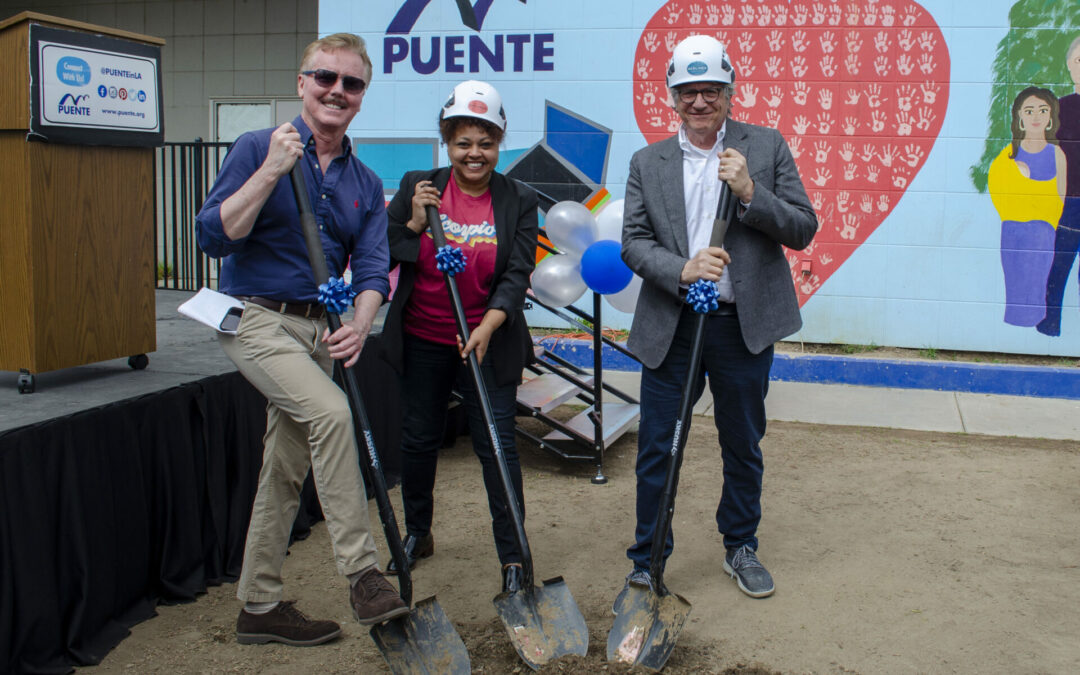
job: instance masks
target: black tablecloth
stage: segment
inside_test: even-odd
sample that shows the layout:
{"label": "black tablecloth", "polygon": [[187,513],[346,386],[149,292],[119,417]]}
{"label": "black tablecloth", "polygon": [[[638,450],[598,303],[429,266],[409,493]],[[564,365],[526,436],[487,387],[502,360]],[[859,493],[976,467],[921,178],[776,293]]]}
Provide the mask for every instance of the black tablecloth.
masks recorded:
{"label": "black tablecloth", "polygon": [[[155,604],[191,601],[208,586],[237,579],[241,568],[244,541],[262,455],[262,436],[265,430],[265,399],[235,372],[0,434],[0,672],[69,672],[73,665],[97,664],[128,632],[129,627],[154,615]],[[399,477],[397,379],[384,363],[370,355],[361,362],[361,386],[388,482],[395,485]],[[322,515],[309,476],[293,535],[301,538]],[[372,527],[378,529],[377,509],[371,508]]]}

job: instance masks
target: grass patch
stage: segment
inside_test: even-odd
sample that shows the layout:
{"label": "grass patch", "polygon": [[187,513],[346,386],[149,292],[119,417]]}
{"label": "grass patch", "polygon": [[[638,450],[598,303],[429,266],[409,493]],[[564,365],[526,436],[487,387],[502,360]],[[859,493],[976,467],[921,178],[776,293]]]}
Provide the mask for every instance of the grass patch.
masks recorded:
{"label": "grass patch", "polygon": [[866,345],[835,343],[806,343],[799,341],[788,342],[782,341],[777,344],[777,353],[789,353],[857,356],[863,353],[870,352],[874,358],[907,360],[918,359],[957,362],[1008,364],[1063,368],[1080,368],[1080,358],[1073,356],[1026,354],[1016,354],[996,352],[978,352],[943,349],[928,347],[922,349],[875,345]]}
{"label": "grass patch", "polygon": [[850,355],[876,351],[880,348],[872,342],[866,345],[858,344],[844,344],[839,347],[842,353]]}

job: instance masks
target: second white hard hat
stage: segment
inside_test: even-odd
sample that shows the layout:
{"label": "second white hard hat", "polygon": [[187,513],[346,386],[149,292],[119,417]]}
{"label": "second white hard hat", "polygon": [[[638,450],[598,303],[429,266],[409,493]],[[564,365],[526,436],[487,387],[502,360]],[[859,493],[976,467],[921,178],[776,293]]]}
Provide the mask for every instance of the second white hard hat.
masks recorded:
{"label": "second white hard hat", "polygon": [[675,48],[668,66],[666,80],[667,86],[671,88],[694,82],[717,82],[734,85],[735,71],[727,55],[723,44],[711,36],[703,35],[695,35],[682,40]]}
{"label": "second white hard hat", "polygon": [[440,114],[440,120],[455,117],[471,117],[480,119],[490,122],[502,130],[506,130],[506,118],[502,103],[501,97],[496,89],[491,85],[485,82],[472,80],[462,82],[455,86],[450,96],[444,105]]}

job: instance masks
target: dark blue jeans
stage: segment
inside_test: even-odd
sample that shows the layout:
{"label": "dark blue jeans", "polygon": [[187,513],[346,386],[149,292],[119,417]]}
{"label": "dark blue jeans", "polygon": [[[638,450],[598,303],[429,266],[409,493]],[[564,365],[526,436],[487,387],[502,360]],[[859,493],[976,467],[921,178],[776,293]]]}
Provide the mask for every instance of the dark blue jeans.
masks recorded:
{"label": "dark blue jeans", "polygon": [[1038,331],[1049,336],[1059,336],[1062,306],[1070,272],[1080,250],[1080,197],[1068,196],[1065,200],[1064,209],[1055,234],[1054,258],[1047,281],[1046,296],[1046,316],[1037,326]]}
{"label": "dark blue jeans", "polygon": [[[502,486],[471,377],[455,346],[429,342],[405,333],[403,345],[404,369],[401,391],[403,418],[401,445],[402,455],[402,492],[407,533],[419,537],[431,532],[434,503],[433,498],[438,452],[442,444],[451,391],[456,387],[464,398],[474,450],[481,463],[497,553],[501,563],[521,562],[511,518],[504,502]],[[506,463],[522,515],[524,511],[521,473],[515,443],[516,385],[496,386],[493,368],[486,363],[481,366]]]}
{"label": "dark blue jeans", "polygon": [[[761,517],[760,499],[762,486],[763,460],[759,442],[766,432],[765,401],[773,355],[772,346],[756,356],[748,351],[743,341],[737,315],[708,317],[702,356],[702,370],[691,377],[687,374],[695,315],[689,309],[684,309],[671,347],[663,363],[656,369],[643,368],[641,388],[641,419],[639,423],[635,544],[626,551],[636,567],[649,568],[651,545],[683,388],[687,382],[693,387],[693,400],[697,400],[703,392],[706,373],[714,401],[714,417],[720,443],[724,482],[715,518],[726,548],[746,544],[757,549],[756,530]],[[669,532],[663,559],[670,557],[674,544],[673,535]]]}

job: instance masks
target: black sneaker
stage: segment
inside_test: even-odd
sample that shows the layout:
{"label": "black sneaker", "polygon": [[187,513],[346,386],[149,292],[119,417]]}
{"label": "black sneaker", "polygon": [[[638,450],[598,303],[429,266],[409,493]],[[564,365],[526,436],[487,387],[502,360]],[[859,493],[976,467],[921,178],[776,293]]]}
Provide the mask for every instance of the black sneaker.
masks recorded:
{"label": "black sneaker", "polygon": [[341,634],[341,628],[336,622],[325,620],[311,620],[296,608],[293,601],[284,601],[265,614],[253,614],[242,609],[237,620],[237,642],[241,644],[263,644],[273,641],[295,646],[311,646],[321,644],[337,637]]}
{"label": "black sneaker", "polygon": [[523,566],[519,563],[509,563],[502,566],[502,593],[515,593],[521,591],[524,587]]}
{"label": "black sneaker", "polygon": [[756,552],[748,544],[740,547],[728,549],[723,565],[723,570],[736,580],[741,591],[754,598],[761,598],[771,596],[774,591],[774,584],[771,576],[756,556]]}
{"label": "black sneaker", "polygon": [[[434,541],[433,536],[430,532],[422,537],[417,537],[410,534],[406,536],[402,543],[408,567],[410,570],[414,568],[419,559],[432,556],[434,552]],[[398,575],[397,562],[391,559],[387,566],[386,575]]]}

